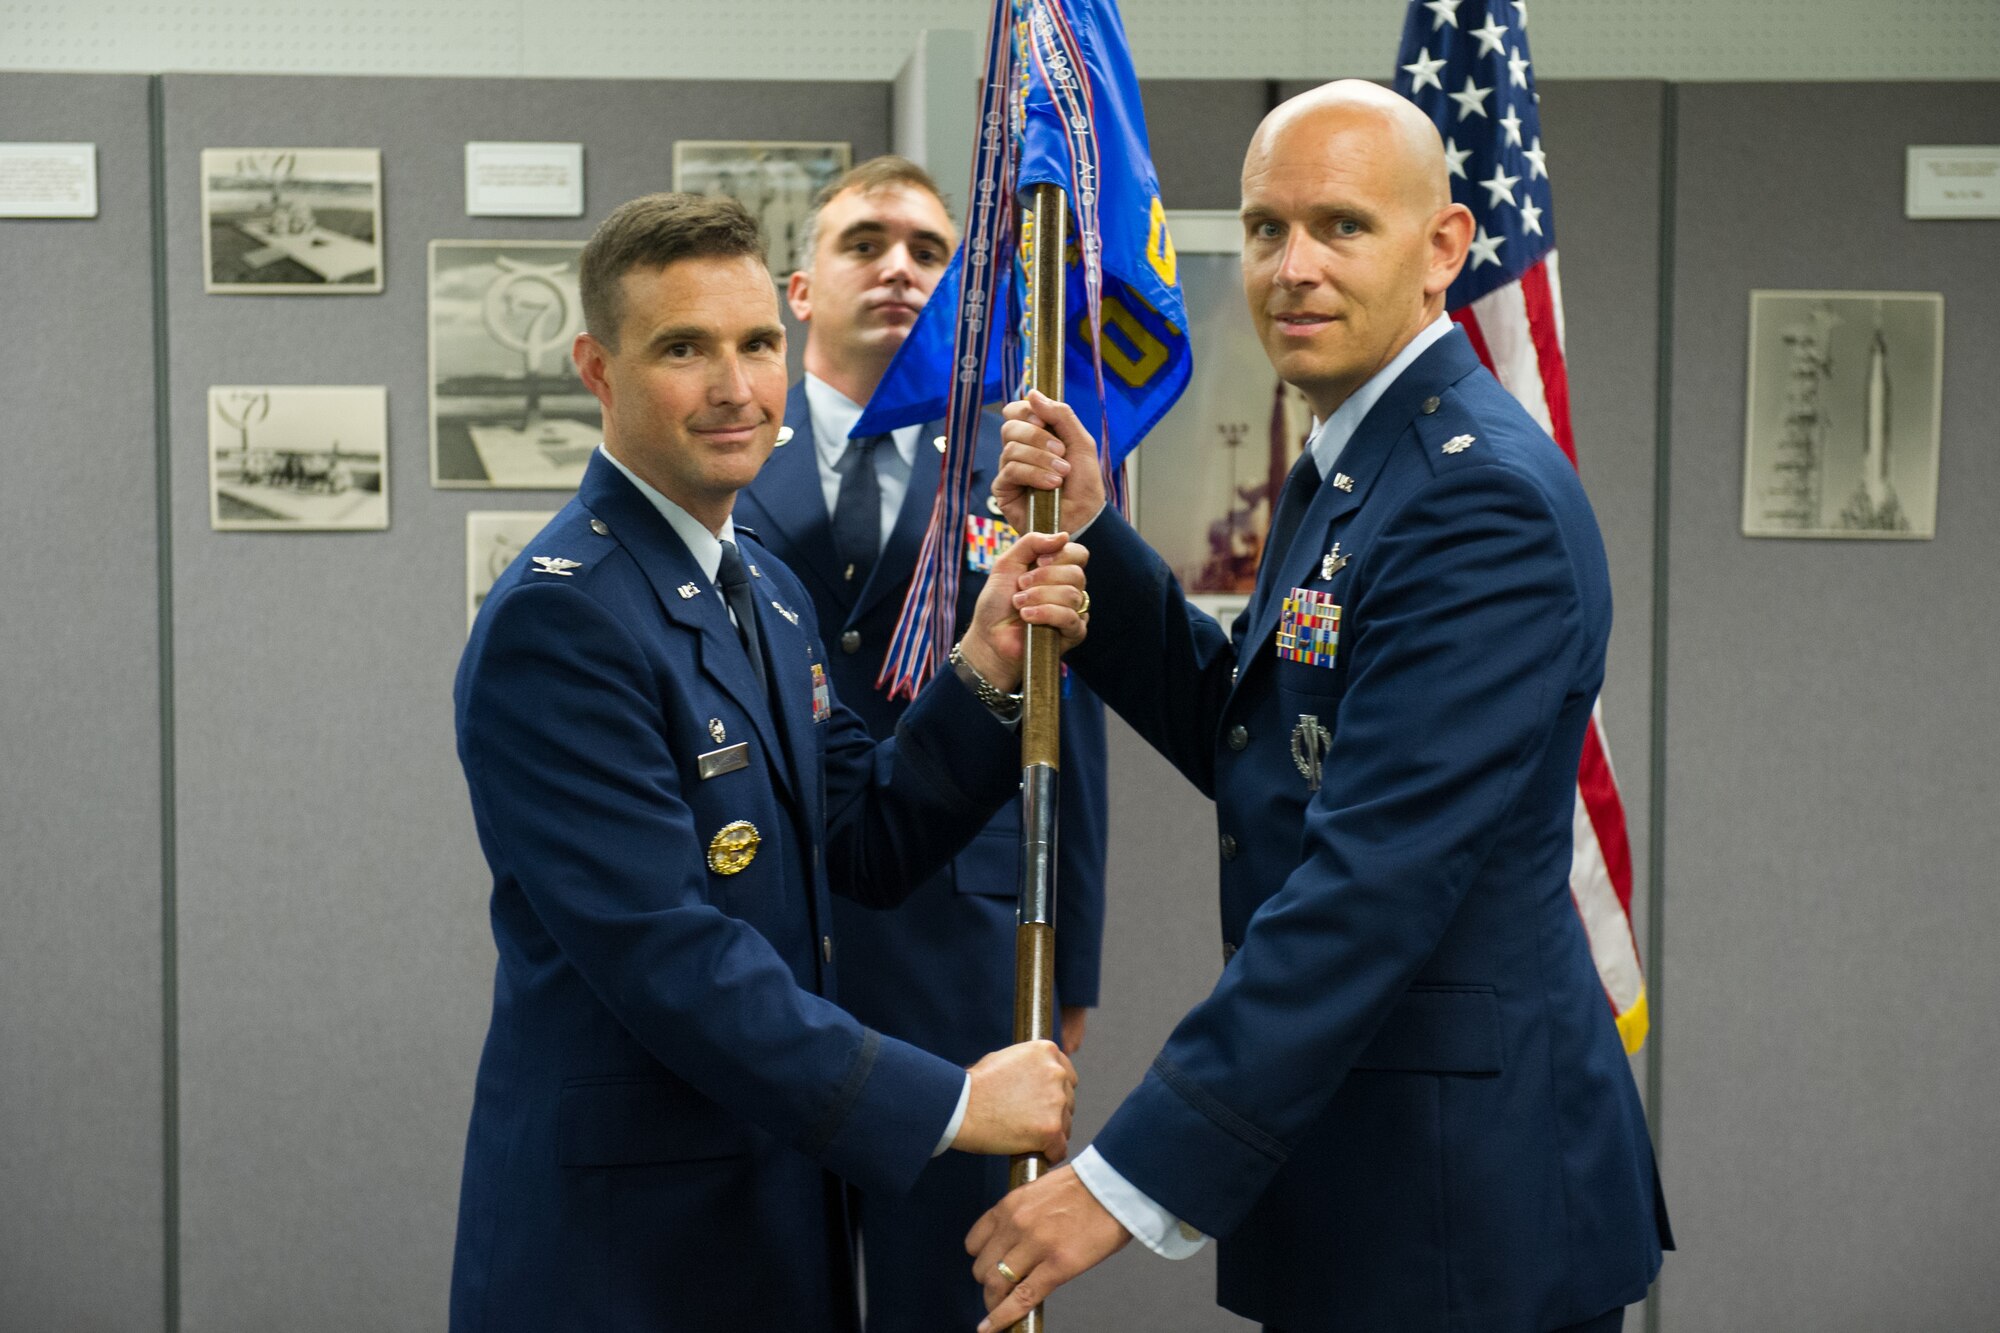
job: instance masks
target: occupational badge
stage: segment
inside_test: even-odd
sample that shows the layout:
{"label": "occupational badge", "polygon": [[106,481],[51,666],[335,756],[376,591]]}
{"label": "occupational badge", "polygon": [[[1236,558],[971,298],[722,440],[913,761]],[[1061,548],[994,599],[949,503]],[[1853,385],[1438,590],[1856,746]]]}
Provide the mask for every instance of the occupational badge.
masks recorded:
{"label": "occupational badge", "polygon": [[1291,735],[1291,752],[1295,765],[1306,780],[1309,792],[1317,792],[1321,786],[1323,762],[1332,740],[1331,733],[1314,714],[1300,714]]}
{"label": "occupational badge", "polygon": [[816,723],[824,721],[831,715],[830,689],[824,667],[816,662],[811,664],[813,721]]}
{"label": "occupational badge", "polygon": [[750,821],[738,820],[725,825],[712,838],[708,847],[707,859],[710,869],[720,875],[732,875],[740,872],[752,862],[762,837]]}
{"label": "occupational badge", "polygon": [[714,743],[720,745],[726,741],[727,729],[719,717],[712,717],[708,723],[708,730]]}
{"label": "occupational badge", "polygon": [[1348,556],[1340,551],[1340,545],[1337,541],[1332,548],[1322,559],[1320,578],[1324,580],[1331,579],[1335,573],[1344,568],[1349,562]]}
{"label": "occupational badge", "polygon": [[1017,532],[1002,519],[978,515],[967,515],[966,569],[972,572],[984,574],[990,572],[1000,552],[1019,538]]}
{"label": "occupational badge", "polygon": [[1332,667],[1336,660],[1342,610],[1330,594],[1303,588],[1294,588],[1284,599],[1277,634],[1277,654],[1280,660],[1316,666]]}
{"label": "occupational badge", "polygon": [[797,613],[775,601],[771,601],[773,608],[790,623],[795,626],[800,622]]}

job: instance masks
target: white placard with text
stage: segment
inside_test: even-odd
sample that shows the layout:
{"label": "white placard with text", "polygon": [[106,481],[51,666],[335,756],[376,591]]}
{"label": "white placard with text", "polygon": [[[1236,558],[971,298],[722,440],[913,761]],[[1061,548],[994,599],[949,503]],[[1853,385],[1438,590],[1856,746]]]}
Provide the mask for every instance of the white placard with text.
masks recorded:
{"label": "white placard with text", "polygon": [[1906,216],[1912,219],[1970,218],[2000,218],[2000,145],[1981,146],[1911,146],[1907,147]]}
{"label": "white placard with text", "polygon": [[0,217],[23,218],[95,218],[98,212],[96,144],[88,142],[54,143],[0,142]]}
{"label": "white placard with text", "polygon": [[584,212],[583,145],[579,143],[475,142],[466,143],[466,212],[468,216],[579,217]]}

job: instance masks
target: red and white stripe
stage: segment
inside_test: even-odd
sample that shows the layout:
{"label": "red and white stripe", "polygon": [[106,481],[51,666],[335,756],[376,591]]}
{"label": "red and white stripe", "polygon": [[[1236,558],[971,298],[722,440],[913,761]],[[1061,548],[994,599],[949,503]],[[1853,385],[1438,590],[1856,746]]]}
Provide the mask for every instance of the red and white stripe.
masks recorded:
{"label": "red and white stripe", "polygon": [[[1579,766],[1570,889],[1627,1051],[1636,1052],[1643,1044],[1649,1024],[1644,977],[1631,924],[1632,863],[1626,818],[1604,737],[1600,707],[1594,707]],[[1467,334],[1482,361],[1555,440],[1574,465],[1577,460],[1572,432],[1557,254],[1552,250],[1519,279],[1450,314]]]}

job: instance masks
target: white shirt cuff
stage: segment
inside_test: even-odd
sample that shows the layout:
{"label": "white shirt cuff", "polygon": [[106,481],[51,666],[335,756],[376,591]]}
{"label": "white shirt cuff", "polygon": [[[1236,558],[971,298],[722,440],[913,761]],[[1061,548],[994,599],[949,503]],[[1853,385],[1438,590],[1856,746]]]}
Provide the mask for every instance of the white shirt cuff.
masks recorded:
{"label": "white shirt cuff", "polygon": [[1101,504],[1097,510],[1087,519],[1082,523],[1078,525],[1075,531],[1069,534],[1071,541],[1079,538],[1091,527],[1104,512],[1105,505]]}
{"label": "white shirt cuff", "polygon": [[954,1111],[947,1124],[942,1137],[932,1153],[933,1158],[941,1155],[949,1149],[960,1131],[969,1106],[969,1099],[971,1088],[971,1079],[968,1071]]}
{"label": "white shirt cuff", "polygon": [[1177,1218],[1132,1185],[1099,1154],[1094,1146],[1087,1147],[1072,1165],[1078,1178],[1106,1210],[1148,1249],[1165,1258],[1176,1261],[1193,1256],[1207,1244],[1208,1237]]}

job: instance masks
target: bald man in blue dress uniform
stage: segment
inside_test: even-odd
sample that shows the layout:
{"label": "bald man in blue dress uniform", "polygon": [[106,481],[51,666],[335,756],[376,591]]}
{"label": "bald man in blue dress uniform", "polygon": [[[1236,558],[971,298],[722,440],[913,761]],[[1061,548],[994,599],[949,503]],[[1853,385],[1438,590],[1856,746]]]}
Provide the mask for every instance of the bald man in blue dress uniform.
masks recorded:
{"label": "bald man in blue dress uniform", "polygon": [[1671,1242],[1644,1113],[1568,887],[1577,758],[1602,678],[1612,605],[1603,546],[1577,475],[1551,439],[1481,366],[1443,307],[1473,236],[1469,211],[1451,202],[1440,135],[1414,105],[1370,83],[1330,84],[1274,109],[1252,140],[1243,171],[1244,281],[1252,319],[1279,376],[1304,390],[1321,423],[1281,496],[1251,604],[1228,631],[1188,604],[1160,558],[1114,512],[1103,513],[1093,444],[1071,412],[1045,399],[1009,406],[1000,499],[1018,506],[1024,485],[1064,484],[1065,518],[1092,552],[1093,636],[1073,667],[1217,806],[1224,969],[1212,994],[1182,1019],[1148,1072],[1077,1161],[1008,1196],[967,1237],[997,1328],[1131,1240],[1176,1259],[1218,1238],[1219,1303],[1277,1333],[1388,1329],[1408,1333],[1610,1333],[1645,1292]]}

